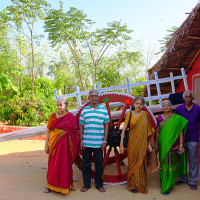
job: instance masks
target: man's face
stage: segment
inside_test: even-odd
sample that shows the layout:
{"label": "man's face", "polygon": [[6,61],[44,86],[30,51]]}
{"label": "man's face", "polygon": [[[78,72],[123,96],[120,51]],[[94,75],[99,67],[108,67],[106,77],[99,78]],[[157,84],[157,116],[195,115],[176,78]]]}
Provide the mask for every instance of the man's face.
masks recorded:
{"label": "man's face", "polygon": [[91,92],[89,98],[89,102],[92,104],[97,104],[99,99],[98,93],[96,92]]}
{"label": "man's face", "polygon": [[185,93],[184,97],[183,98],[184,101],[186,105],[188,105],[192,104],[193,98],[192,94],[190,93]]}

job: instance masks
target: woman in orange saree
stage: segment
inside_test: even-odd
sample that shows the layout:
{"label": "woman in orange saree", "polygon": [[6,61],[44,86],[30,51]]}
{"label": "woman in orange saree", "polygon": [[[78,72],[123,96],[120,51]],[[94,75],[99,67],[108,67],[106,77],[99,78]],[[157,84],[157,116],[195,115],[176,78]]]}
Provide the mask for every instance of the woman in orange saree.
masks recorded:
{"label": "woman in orange saree", "polygon": [[76,190],[73,186],[73,174],[72,165],[76,156],[78,149],[79,140],[78,127],[75,118],[73,114],[67,111],[67,102],[65,98],[61,98],[57,100],[57,112],[52,114],[48,122],[48,131],[45,143],[45,152],[49,154],[48,164],[47,179],[47,186],[44,191],[47,193],[51,190],[57,192],[64,193],[62,194],[67,194],[72,190]]}
{"label": "woman in orange saree", "polygon": [[[127,148],[128,161],[127,184],[127,189],[134,193],[140,192],[141,193],[148,193],[147,184],[147,150],[149,153],[149,161],[150,171],[152,172],[156,170],[158,166],[158,162],[156,153],[155,149],[154,136],[151,129],[149,114],[142,110],[144,103],[144,99],[141,97],[136,97],[133,105],[134,105],[135,109],[132,113],[130,123],[130,127],[128,143]],[[126,116],[121,138],[120,149],[121,152],[124,152],[123,141],[124,136],[130,116],[130,111]]]}

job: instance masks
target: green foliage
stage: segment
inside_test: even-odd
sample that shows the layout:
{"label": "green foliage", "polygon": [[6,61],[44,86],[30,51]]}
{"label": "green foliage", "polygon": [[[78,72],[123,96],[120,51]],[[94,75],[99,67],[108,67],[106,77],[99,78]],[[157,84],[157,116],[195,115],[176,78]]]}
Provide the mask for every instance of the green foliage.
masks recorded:
{"label": "green foliage", "polygon": [[2,97],[0,107],[1,105],[0,116],[1,116],[0,120],[3,122],[7,122],[12,125],[21,126],[38,126],[42,124],[47,123],[48,118],[49,118],[51,113],[53,113],[56,109],[56,102],[54,98],[54,92],[53,94],[54,86],[54,85],[50,79],[46,78],[42,78],[35,80],[35,94],[32,94],[30,82],[32,80],[29,78],[24,81],[24,87],[22,92],[21,95],[16,95],[12,98],[7,99],[4,97]]}
{"label": "green foliage", "polygon": [[160,52],[159,52],[155,54],[159,54],[165,52],[167,48],[166,46],[173,36],[173,33],[179,28],[175,26],[172,26],[171,29],[167,30],[168,34],[169,35],[167,35],[161,40],[159,40],[159,41],[162,46],[160,48]]}
{"label": "green foliage", "polygon": [[93,43],[93,45],[96,44],[97,46],[100,45],[106,45],[110,44],[115,45],[120,44],[120,45],[125,41],[129,40],[132,38],[127,34],[129,34],[133,31],[129,29],[128,28],[126,24],[122,25],[120,20],[119,22],[115,21],[114,21],[107,24],[108,27],[106,28],[101,29],[97,29],[96,32],[93,32],[93,37],[94,35],[95,39]]}
{"label": "green foliage", "polygon": [[[45,105],[49,110],[53,112],[56,108],[55,100],[54,97],[54,93],[55,85],[50,79],[46,78],[39,78],[34,81],[35,88],[33,89],[35,90],[34,93],[37,98],[45,103]],[[31,83],[31,78],[28,78],[24,80],[24,83],[22,93],[26,93],[26,91],[31,91],[31,86],[30,81]]]}
{"label": "green foliage", "polygon": [[[142,96],[142,94],[144,86],[137,86],[139,87],[135,87],[131,89],[131,95],[135,97],[140,96]],[[138,79],[137,78],[136,82],[144,82],[145,80],[145,78],[143,77]]]}
{"label": "green foliage", "polygon": [[76,45],[79,41],[81,43],[84,39],[86,33],[87,36],[87,32],[83,32],[83,28],[85,30],[89,29],[90,25],[94,23],[89,19],[88,19],[86,14],[85,14],[81,11],[73,7],[70,7],[70,9],[68,12],[64,13],[63,9],[63,5],[61,3],[60,9],[52,9],[49,11],[45,21],[45,32],[48,32],[49,39],[51,42],[53,46],[54,46],[60,43],[66,43],[67,41],[72,42],[72,45]]}
{"label": "green foliage", "polygon": [[[96,30],[91,26],[95,23],[88,18],[86,14],[82,11],[72,7],[66,12],[64,12],[62,2],[59,9],[53,9],[49,10],[46,19],[45,14],[49,7],[46,0],[11,0],[12,4],[0,13],[0,101],[0,111],[1,121],[14,125],[33,126],[38,126],[42,123],[46,123],[51,113],[55,112],[56,108],[56,102],[54,98],[54,89],[61,90],[62,94],[74,93],[74,84],[83,90],[88,90],[94,87],[97,80],[101,82],[101,87],[107,87],[121,84],[121,80],[128,76],[131,83],[139,81],[144,74],[144,67],[140,50],[136,51],[130,51],[127,42],[131,39],[130,34],[133,31],[128,29],[127,25],[115,21],[108,23],[106,27]],[[45,31],[48,32],[49,39],[54,49],[49,50],[46,46],[42,48],[39,43],[42,36],[35,33],[35,22],[44,20],[45,17]],[[68,99],[69,105],[69,109],[77,108],[77,102],[75,97]],[[132,90],[132,94],[135,96],[141,95],[142,88],[139,87]],[[84,101],[87,97],[83,95],[82,100]],[[51,78],[42,78],[47,76]]]}
{"label": "green foliage", "polygon": [[121,76],[119,70],[116,66],[104,65],[106,66],[104,66],[99,70],[98,75],[98,80],[101,84],[102,89],[103,87],[107,87],[111,86],[120,85],[121,83]]}
{"label": "green foliage", "polygon": [[[17,85],[16,81],[19,76],[21,75],[20,70],[20,66],[18,66],[16,65],[17,59],[16,51],[13,49],[8,38],[9,30],[8,26],[4,23],[2,22],[0,25],[0,96],[5,94],[9,95],[11,91],[16,93],[19,91]],[[0,12],[0,20],[4,21],[3,20],[3,15],[5,14],[4,12]]]}
{"label": "green foliage", "polygon": [[44,0],[11,0],[13,4],[13,5],[7,7],[7,9],[9,12],[10,19],[11,19],[17,24],[21,24],[22,21],[26,21],[27,25],[31,25],[30,26],[33,24],[33,20],[35,22],[39,19],[44,19],[45,15],[44,13],[47,9],[49,6],[49,4]]}
{"label": "green foliage", "polygon": [[51,110],[46,106],[44,101],[43,101],[38,97],[34,95],[30,91],[26,91],[21,97],[17,95],[14,96],[14,98],[8,100],[1,103],[1,107],[0,114],[1,118],[0,118],[2,122],[7,122],[12,125],[21,126],[38,126],[42,123],[46,122],[51,114]]}
{"label": "green foliage", "polygon": [[[7,16],[5,13],[4,18],[4,23],[7,23],[9,26],[18,31],[18,33],[22,34],[23,36],[24,41],[28,43],[31,50],[31,57],[32,69],[31,73],[32,77],[32,90],[34,90],[34,72],[35,68],[34,53],[34,43],[36,39],[40,40],[41,36],[41,35],[38,36],[34,31],[34,27],[35,23],[39,20],[43,20],[45,17],[45,13],[48,9],[49,5],[46,0],[39,0],[41,1],[35,0],[11,0],[13,4],[12,5],[7,7],[6,10]],[[23,30],[24,23],[29,33]]]}
{"label": "green foliage", "polygon": [[[45,21],[45,32],[48,32],[48,37],[51,42],[52,46],[59,44],[65,44],[67,45],[76,64],[76,70],[83,90],[87,88],[85,84],[84,75],[85,71],[84,70],[85,66],[89,66],[88,68],[92,74],[90,77],[92,83],[96,84],[97,77],[97,73],[99,66],[100,61],[106,53],[107,49],[113,46],[121,45],[122,43],[131,39],[132,38],[128,35],[133,31],[128,29],[126,24],[121,24],[121,21],[117,22],[116,21],[108,23],[106,28],[96,30],[92,31],[91,27],[94,23],[92,20],[88,19],[86,14],[82,11],[75,8],[71,7],[69,11],[65,13],[63,10],[63,5],[62,2],[59,10],[53,9],[49,11]],[[86,59],[83,58],[87,58],[87,64],[84,62]]]}

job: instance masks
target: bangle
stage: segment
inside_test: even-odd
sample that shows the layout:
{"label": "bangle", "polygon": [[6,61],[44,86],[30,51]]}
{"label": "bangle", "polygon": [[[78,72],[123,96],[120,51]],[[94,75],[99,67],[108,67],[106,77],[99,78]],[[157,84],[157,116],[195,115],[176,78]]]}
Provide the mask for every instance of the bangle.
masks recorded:
{"label": "bangle", "polygon": [[180,144],[180,147],[183,147],[183,144]]}
{"label": "bangle", "polygon": [[106,143],[108,142],[104,140],[103,142]]}

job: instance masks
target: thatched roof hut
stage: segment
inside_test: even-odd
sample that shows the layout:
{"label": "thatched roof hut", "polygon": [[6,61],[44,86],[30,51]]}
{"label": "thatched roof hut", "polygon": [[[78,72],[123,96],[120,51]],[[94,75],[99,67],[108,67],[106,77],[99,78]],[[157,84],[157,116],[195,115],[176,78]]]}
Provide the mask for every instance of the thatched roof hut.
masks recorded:
{"label": "thatched roof hut", "polygon": [[[169,77],[172,71],[175,77],[181,75],[181,68],[185,69],[186,75],[192,68],[194,63],[198,57],[200,53],[200,3],[199,1],[195,8],[189,13],[185,13],[189,15],[179,28],[174,33],[172,39],[168,42],[166,51],[160,59],[153,67],[148,70],[149,79],[151,80],[154,79],[154,72],[158,73],[159,78]],[[170,93],[171,89],[170,83],[160,84],[162,94],[166,93]],[[151,94],[154,95],[156,94],[156,86],[152,84],[151,89]],[[179,82],[180,81],[176,81],[174,86],[178,86]],[[145,88],[144,93],[145,97],[148,93]],[[200,71],[200,65],[199,68]]]}

